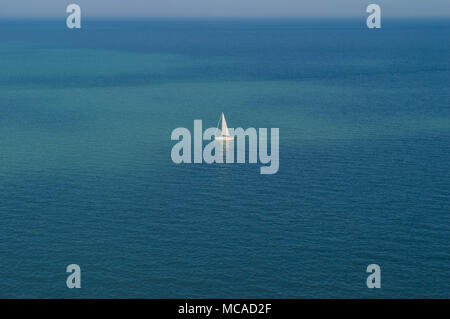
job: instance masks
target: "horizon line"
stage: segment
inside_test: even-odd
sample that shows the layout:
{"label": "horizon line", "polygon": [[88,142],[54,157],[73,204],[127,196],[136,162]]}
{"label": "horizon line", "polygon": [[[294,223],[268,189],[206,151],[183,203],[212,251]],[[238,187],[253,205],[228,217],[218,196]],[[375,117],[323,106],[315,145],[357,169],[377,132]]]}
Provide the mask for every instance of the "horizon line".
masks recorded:
{"label": "horizon line", "polygon": [[[282,19],[289,20],[312,19],[365,19],[368,17],[364,15],[340,16],[325,15],[315,16],[289,16],[285,15],[275,16],[130,16],[108,16],[104,15],[100,16],[94,15],[83,15],[82,18],[87,19],[98,19],[104,20],[108,19],[129,20],[149,20],[168,19],[173,20],[177,19],[194,20],[229,19],[244,20],[242,19],[251,20],[278,20]],[[384,15],[382,19],[450,19],[450,15],[427,15],[423,16],[405,15]],[[68,15],[62,14],[58,16],[4,16],[0,15],[0,19],[33,19],[40,20],[66,19]]]}

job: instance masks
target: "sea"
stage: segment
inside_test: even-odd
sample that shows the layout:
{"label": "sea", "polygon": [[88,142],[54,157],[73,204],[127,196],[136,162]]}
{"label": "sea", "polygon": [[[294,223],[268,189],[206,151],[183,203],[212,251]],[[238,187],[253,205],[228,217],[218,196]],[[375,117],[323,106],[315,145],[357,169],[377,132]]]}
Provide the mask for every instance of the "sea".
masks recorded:
{"label": "sea", "polygon": [[[450,19],[383,19],[381,29],[367,29],[364,17],[357,19],[108,19],[82,19],[82,29],[67,29],[65,18],[40,20],[0,19],[0,298],[450,298]],[[193,130],[194,120],[202,120],[204,128],[215,127],[223,111],[230,128],[279,128],[279,171],[275,174],[260,174],[260,163],[218,164],[175,164],[171,157],[171,132],[179,126]],[[69,264],[79,264],[81,271],[81,289],[69,289],[66,284]],[[367,288],[367,265],[380,265],[381,288]]]}

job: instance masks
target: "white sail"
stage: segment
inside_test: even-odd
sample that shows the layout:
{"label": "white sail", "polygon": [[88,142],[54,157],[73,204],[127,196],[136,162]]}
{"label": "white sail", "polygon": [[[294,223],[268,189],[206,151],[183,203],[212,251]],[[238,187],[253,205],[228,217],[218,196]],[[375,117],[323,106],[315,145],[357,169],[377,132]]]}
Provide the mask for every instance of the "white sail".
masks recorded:
{"label": "white sail", "polygon": [[230,136],[230,132],[229,132],[225,118],[223,111],[222,113],[218,123],[217,128],[218,129],[221,120],[222,123],[221,128],[221,133],[223,133],[219,136],[216,135],[215,138],[217,140],[225,141],[234,140],[234,136]]}
{"label": "white sail", "polygon": [[222,118],[222,136],[228,136],[230,135],[229,132],[226,121],[224,115],[223,111],[221,116]]}

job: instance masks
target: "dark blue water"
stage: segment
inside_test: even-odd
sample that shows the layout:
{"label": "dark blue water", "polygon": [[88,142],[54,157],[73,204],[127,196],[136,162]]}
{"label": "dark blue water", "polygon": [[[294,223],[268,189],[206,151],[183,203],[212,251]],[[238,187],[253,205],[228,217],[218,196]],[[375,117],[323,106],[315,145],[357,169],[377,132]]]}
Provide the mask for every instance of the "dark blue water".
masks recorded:
{"label": "dark blue water", "polygon": [[[364,20],[214,20],[84,21],[82,30],[66,30],[65,21],[0,21],[0,297],[274,297],[356,297],[450,297],[450,173],[450,115],[449,98],[450,24],[449,20],[385,21],[381,30],[367,30]],[[276,175],[259,175],[259,164],[212,165],[200,164],[175,165],[170,158],[172,130],[180,126],[192,129],[194,119],[202,119],[205,127],[214,127],[223,110],[231,127],[275,127],[280,129],[280,169]],[[78,263],[82,271],[82,289],[66,288],[66,265]],[[373,263],[381,265],[382,289],[366,288],[366,266]]]}

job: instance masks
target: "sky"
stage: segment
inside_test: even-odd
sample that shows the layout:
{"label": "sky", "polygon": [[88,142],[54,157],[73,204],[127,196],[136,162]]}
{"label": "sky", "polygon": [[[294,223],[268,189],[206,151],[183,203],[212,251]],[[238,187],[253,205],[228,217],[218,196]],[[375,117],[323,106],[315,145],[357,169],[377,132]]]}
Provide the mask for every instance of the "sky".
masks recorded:
{"label": "sky", "polygon": [[362,15],[366,16],[365,8],[373,2],[381,6],[382,16],[389,17],[450,17],[450,0],[316,0],[0,0],[0,17],[30,17],[39,18],[67,16],[65,8],[71,3],[75,3],[80,6],[84,17],[123,17],[127,18],[134,17],[358,17]]}

